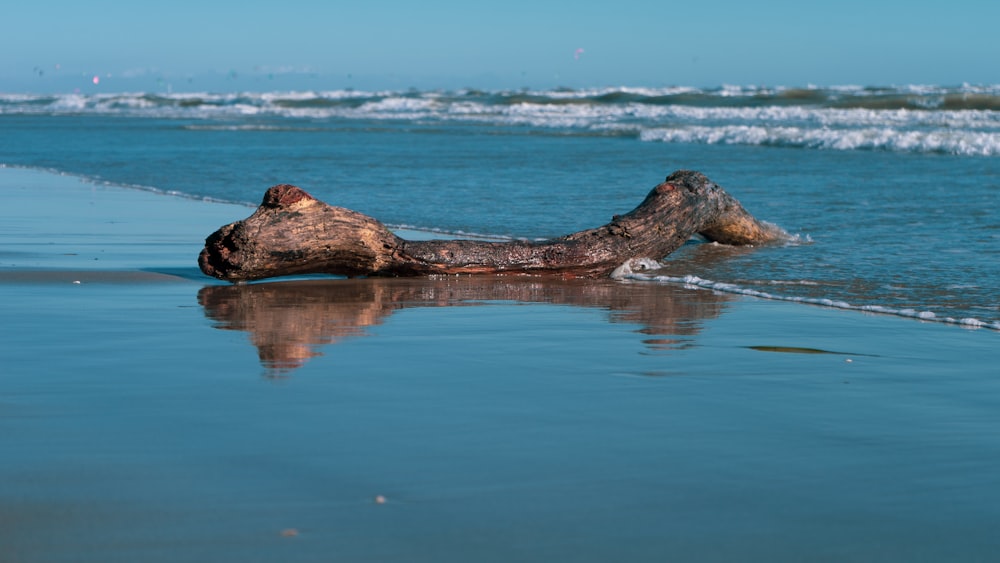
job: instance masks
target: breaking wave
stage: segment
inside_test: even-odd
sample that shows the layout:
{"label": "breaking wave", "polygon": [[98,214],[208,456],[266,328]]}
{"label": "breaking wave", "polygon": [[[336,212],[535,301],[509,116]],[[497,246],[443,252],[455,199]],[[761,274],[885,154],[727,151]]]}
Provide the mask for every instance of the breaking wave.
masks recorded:
{"label": "breaking wave", "polygon": [[504,128],[537,128],[584,135],[602,134],[632,137],[644,142],[753,145],[841,151],[864,150],[951,154],[988,157],[1000,155],[1000,86],[964,86],[958,87],[918,86],[867,88],[854,86],[797,88],[725,87],[706,89],[684,87],[529,90],[507,91],[370,91],[340,90],[317,92],[60,94],[54,95],[0,94],[0,115],[117,115],[134,118],[195,120],[186,128],[269,131],[330,127],[341,121],[372,121],[466,123]]}

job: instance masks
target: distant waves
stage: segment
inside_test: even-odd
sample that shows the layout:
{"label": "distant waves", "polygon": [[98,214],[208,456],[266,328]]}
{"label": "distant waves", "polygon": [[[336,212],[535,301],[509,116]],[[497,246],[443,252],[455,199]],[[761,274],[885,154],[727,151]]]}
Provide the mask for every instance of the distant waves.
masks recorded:
{"label": "distant waves", "polygon": [[754,145],[842,151],[863,150],[948,154],[991,157],[1000,155],[1000,86],[866,88],[847,86],[826,88],[799,88],[724,87],[713,89],[681,88],[623,88],[490,91],[355,91],[243,93],[185,93],[64,94],[50,95],[0,94],[0,115],[91,115],[202,121],[185,127],[272,130],[336,127],[339,121],[362,121],[469,124],[507,128],[553,130],[565,135],[605,135],[631,137],[645,142]]}

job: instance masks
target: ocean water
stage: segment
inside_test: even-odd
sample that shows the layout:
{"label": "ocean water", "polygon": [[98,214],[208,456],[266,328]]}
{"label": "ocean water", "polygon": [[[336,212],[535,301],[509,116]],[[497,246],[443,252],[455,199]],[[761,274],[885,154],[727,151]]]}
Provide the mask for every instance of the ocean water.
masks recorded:
{"label": "ocean water", "polygon": [[649,270],[627,275],[634,282],[683,285],[698,289],[1000,330],[1000,86],[842,87],[797,89],[752,87],[514,91],[364,91],[152,94],[0,94],[0,165],[52,170],[100,182],[171,193],[179,197],[243,203],[255,205],[269,185],[294,183],[326,202],[365,212],[392,226],[462,235],[538,239],[597,226],[636,206],[653,186],[675,169],[697,169],[728,190],[759,218],[778,224],[794,236],[788,244],[756,248],[734,248],[693,241]]}
{"label": "ocean water", "polygon": [[[996,93],[988,88],[788,89],[749,88],[519,92],[359,92],[81,96],[0,95],[0,166],[28,168],[1,171],[5,201],[0,217],[0,560],[7,561],[579,561],[990,561],[1000,548],[1000,442],[998,242]],[[293,182],[331,203],[359,209],[393,225],[437,234],[541,238],[601,224],[637,205],[651,188],[678,167],[701,170],[762,217],[794,235],[787,244],[740,249],[695,241],[624,281],[442,276],[434,279],[298,280],[234,285],[202,277],[195,266],[201,238],[218,225],[247,216],[271,184]]]}

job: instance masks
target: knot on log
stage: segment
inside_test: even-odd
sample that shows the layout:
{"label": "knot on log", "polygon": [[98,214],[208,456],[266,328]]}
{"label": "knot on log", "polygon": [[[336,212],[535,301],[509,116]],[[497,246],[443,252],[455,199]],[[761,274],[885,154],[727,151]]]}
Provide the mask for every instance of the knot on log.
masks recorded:
{"label": "knot on log", "polygon": [[296,203],[306,200],[315,200],[311,195],[296,186],[288,184],[281,184],[269,188],[265,193],[261,206],[266,208],[275,209],[283,207],[289,207]]}
{"label": "knot on log", "polygon": [[661,184],[656,187],[656,191],[663,194],[676,190],[680,188],[689,194],[703,197],[714,190],[719,189],[717,185],[700,172],[689,170],[677,170],[668,176]]}

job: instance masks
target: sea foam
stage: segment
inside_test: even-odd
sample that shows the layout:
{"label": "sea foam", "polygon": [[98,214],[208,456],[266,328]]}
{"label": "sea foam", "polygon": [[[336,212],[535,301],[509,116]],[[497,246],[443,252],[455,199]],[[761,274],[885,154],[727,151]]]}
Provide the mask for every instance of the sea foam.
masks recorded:
{"label": "sea foam", "polygon": [[708,290],[769,300],[799,303],[825,307],[909,318],[930,322],[958,325],[970,328],[982,328],[1000,331],[1000,321],[984,321],[973,318],[956,318],[938,315],[930,311],[923,311],[907,308],[896,308],[879,305],[857,305],[841,300],[826,298],[816,298],[782,295],[748,288],[737,284],[710,280],[691,275],[679,276],[660,275],[644,272],[657,269],[659,263],[642,259],[627,262],[614,271],[616,279],[673,284],[680,284],[686,287]]}

